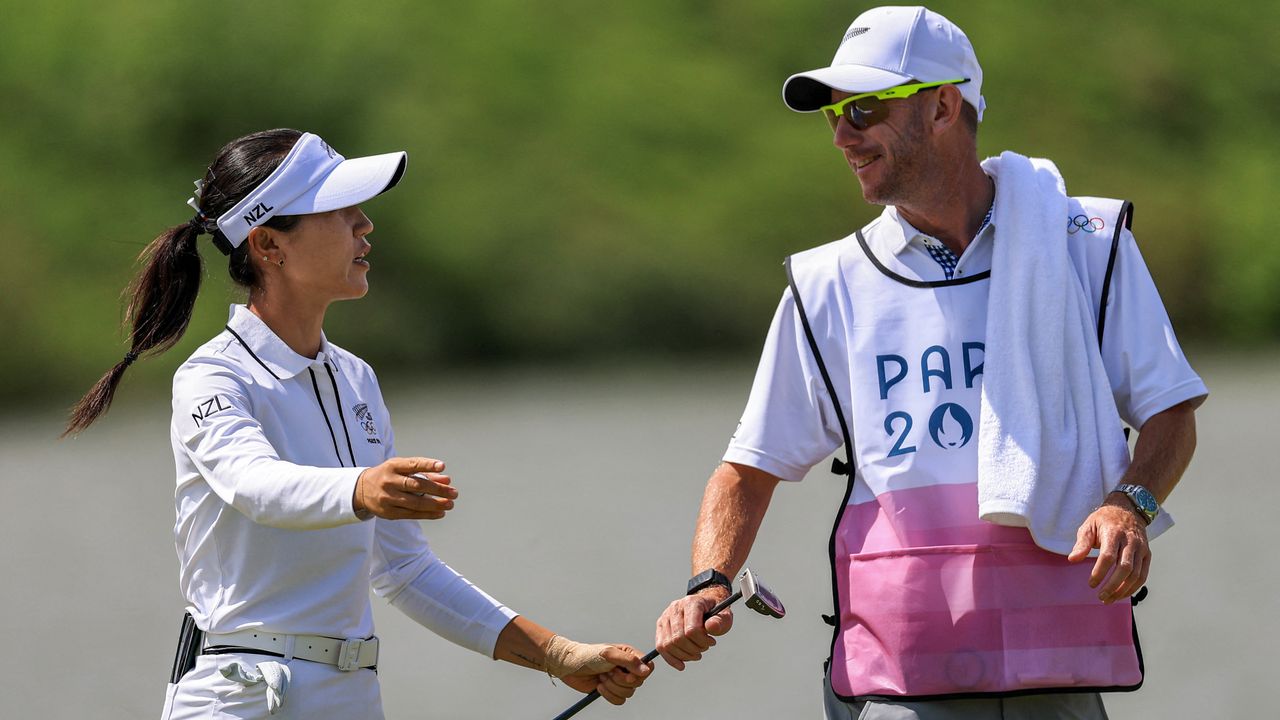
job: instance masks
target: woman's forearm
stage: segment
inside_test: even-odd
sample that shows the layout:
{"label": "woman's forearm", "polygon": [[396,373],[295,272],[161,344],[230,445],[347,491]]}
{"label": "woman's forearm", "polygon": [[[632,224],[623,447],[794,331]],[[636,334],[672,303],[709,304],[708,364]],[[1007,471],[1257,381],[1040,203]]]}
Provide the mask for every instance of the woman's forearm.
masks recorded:
{"label": "woman's forearm", "polygon": [[541,671],[546,671],[546,647],[554,633],[548,629],[522,616],[515,616],[499,634],[494,650],[494,659]]}

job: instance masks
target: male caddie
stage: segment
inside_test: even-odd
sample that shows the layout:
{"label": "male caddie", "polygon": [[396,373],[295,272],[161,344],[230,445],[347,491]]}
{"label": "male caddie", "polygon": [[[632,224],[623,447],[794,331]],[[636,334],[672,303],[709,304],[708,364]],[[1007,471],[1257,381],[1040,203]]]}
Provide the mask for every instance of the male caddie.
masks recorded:
{"label": "male caddie", "polygon": [[[784,103],[797,112],[823,112],[867,202],[886,206],[877,220],[843,239],[797,254],[786,262],[789,283],[773,320],[742,422],[706,488],[693,542],[689,594],[673,602],[657,622],[656,645],[668,663],[682,670],[732,626],[729,612],[702,623],[702,614],[729,593],[728,580],[743,566],[778,481],[800,481],[820,460],[844,446],[832,470],[848,476],[848,491],[836,512],[829,546],[835,607],[825,703],[828,718],[1105,718],[1100,692],[1136,689],[1144,679],[1130,598],[1143,587],[1152,557],[1147,542],[1173,523],[1161,507],[1191,459],[1195,443],[1194,411],[1208,391],[1186,362],[1131,232],[1131,205],[1119,200],[1069,196],[1054,164],[1008,152],[979,163],[975,137],[985,109],[981,69],[967,36],[949,20],[922,7],[880,7],[861,14],[844,33],[831,66],[794,75],[783,86]],[[1123,426],[1139,432],[1131,461]]]}

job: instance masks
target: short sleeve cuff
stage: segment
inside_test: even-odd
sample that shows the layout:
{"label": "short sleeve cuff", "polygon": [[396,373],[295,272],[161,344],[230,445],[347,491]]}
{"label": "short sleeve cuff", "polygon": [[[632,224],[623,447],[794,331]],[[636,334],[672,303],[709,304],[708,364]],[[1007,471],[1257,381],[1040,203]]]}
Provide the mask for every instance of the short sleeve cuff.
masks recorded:
{"label": "short sleeve cuff", "polygon": [[1139,430],[1153,416],[1190,399],[1208,396],[1208,389],[1200,378],[1193,378],[1173,387],[1155,397],[1148,400],[1133,410],[1133,426]]}
{"label": "short sleeve cuff", "polygon": [[731,445],[721,460],[728,462],[750,466],[790,482],[800,482],[805,476],[811,467],[802,467],[780,461],[757,450]]}

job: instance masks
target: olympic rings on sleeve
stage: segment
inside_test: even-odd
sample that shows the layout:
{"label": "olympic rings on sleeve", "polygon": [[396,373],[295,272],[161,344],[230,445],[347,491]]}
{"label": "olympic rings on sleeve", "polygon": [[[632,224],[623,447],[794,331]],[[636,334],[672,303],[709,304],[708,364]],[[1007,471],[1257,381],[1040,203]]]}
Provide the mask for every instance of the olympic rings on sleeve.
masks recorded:
{"label": "olympic rings on sleeve", "polygon": [[1078,214],[1068,219],[1067,230],[1068,234],[1075,234],[1081,231],[1091,234],[1105,229],[1105,223],[1100,217],[1089,217],[1083,214]]}

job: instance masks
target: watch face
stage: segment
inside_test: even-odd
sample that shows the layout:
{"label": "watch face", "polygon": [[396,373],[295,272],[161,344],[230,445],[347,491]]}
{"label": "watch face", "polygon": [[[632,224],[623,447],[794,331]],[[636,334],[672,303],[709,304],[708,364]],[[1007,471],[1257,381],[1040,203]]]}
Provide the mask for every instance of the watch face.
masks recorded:
{"label": "watch face", "polygon": [[1124,491],[1140,511],[1152,518],[1159,512],[1159,506],[1153,494],[1146,489],[1140,486],[1133,485],[1123,488]]}
{"label": "watch face", "polygon": [[1133,499],[1139,503],[1137,505],[1148,512],[1154,512],[1161,506],[1156,504],[1156,497],[1152,495],[1146,488],[1139,487],[1133,494]]}

